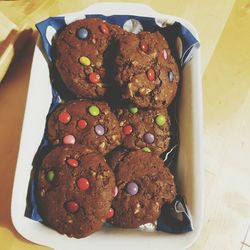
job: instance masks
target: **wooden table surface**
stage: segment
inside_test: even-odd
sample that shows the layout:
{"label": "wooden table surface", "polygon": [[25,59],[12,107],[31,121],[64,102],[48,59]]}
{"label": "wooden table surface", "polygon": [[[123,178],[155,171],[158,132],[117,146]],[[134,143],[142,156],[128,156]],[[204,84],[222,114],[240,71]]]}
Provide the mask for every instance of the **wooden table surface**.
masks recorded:
{"label": "wooden table surface", "polygon": [[[231,0],[219,1],[215,0],[163,1],[158,0],[146,1],[135,1],[146,3],[161,12],[182,17],[190,21],[198,30],[202,46],[203,97],[204,103],[204,140],[205,202],[205,214],[203,230],[198,240],[191,248],[192,250],[231,249],[250,249],[250,198],[250,96],[250,0]],[[34,46],[37,34],[34,32],[32,36],[28,36],[19,53],[13,57],[10,52],[12,62],[0,86],[0,115],[1,119],[0,136],[2,142],[0,146],[0,191],[0,249],[7,250],[39,250],[48,248],[36,245],[24,239],[15,231],[10,218],[11,195],[14,175],[26,98]],[[11,27],[20,32],[25,28],[34,27],[34,23],[49,16],[82,9],[95,1],[84,0],[66,1],[47,0],[25,1],[0,1],[0,41],[3,40],[2,33],[7,31],[6,20],[11,21]]]}

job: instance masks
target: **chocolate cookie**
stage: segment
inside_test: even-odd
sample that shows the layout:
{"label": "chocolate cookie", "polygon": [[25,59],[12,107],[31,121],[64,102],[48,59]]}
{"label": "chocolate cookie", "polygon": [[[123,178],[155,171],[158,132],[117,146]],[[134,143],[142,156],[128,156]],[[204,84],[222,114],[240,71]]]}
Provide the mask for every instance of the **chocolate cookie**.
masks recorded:
{"label": "chocolate cookie", "polygon": [[119,47],[119,51],[116,60],[117,69],[116,72],[116,83],[122,87],[122,97],[131,101],[139,107],[156,109],[170,104],[176,94],[179,80],[179,74],[178,67],[173,56],[171,54],[169,46],[167,42],[160,32],[151,33],[149,32],[142,32],[136,35],[129,33],[120,38]]}
{"label": "chocolate cookie", "polygon": [[109,60],[108,55],[108,51],[113,39],[115,39],[125,32],[119,26],[110,24],[98,18],[90,18],[88,19],[78,20],[68,25],[58,36],[55,43],[55,53],[56,57],[55,60],[56,66],[61,77],[67,88],[78,97],[95,98],[104,96],[109,83],[107,78],[107,70],[104,61]]}
{"label": "chocolate cookie", "polygon": [[132,151],[128,149],[121,146],[116,148],[106,156],[106,158],[108,165],[112,168],[113,172],[117,166],[117,165]]}
{"label": "chocolate cookie", "polygon": [[60,233],[77,238],[85,237],[98,230],[106,219],[110,217],[111,206],[111,202],[113,198],[115,189],[115,181],[113,173],[106,163],[103,156],[89,148],[77,145],[69,145],[55,148],[44,158],[40,168],[37,187],[37,196],[40,213],[45,223]]}
{"label": "chocolate cookie", "polygon": [[81,144],[95,149],[104,155],[106,154],[117,146],[121,144],[121,130],[117,118],[111,111],[107,103],[99,101],[81,100],[75,100],[66,102],[58,106],[49,116],[47,124],[48,137],[53,145],[62,144]]}
{"label": "chocolate cookie", "polygon": [[130,108],[118,109],[117,114],[120,125],[122,129],[123,142],[123,146],[129,149],[141,149],[147,151],[151,151],[159,155],[167,150],[169,144],[170,138],[170,121],[167,110],[166,108],[163,108],[155,110],[144,110],[133,106],[128,107]]}
{"label": "chocolate cookie", "polygon": [[113,224],[125,228],[135,228],[146,223],[153,223],[159,217],[162,204],[165,202],[171,203],[174,199],[176,194],[176,190],[173,176],[164,164],[163,160],[157,156],[150,153],[138,150],[130,153],[126,153],[118,157],[119,161],[112,166],[115,170],[116,184],[118,188],[118,192],[112,203],[112,207],[114,211],[114,216],[109,221]]}

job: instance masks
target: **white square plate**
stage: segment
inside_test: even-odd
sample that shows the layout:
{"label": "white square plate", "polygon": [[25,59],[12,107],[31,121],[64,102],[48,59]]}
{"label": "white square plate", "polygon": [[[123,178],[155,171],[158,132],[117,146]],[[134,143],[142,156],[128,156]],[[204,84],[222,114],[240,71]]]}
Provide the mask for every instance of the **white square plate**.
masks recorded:
{"label": "white square plate", "polygon": [[[32,165],[32,161],[43,136],[47,112],[48,112],[52,97],[50,82],[48,65],[40,49],[37,45],[34,54],[25,113],[13,190],[11,213],[13,223],[17,231],[24,237],[30,241],[56,249],[110,249],[145,249],[143,250],[152,249],[186,249],[195,241],[201,229],[201,225],[203,216],[203,176],[202,153],[202,98],[200,64],[200,48],[195,51],[192,58],[185,66],[182,72],[182,86],[181,90],[179,112],[180,148],[178,156],[177,171],[177,181],[180,192],[185,197],[187,204],[192,216],[194,231],[183,234],[176,235],[157,231],[155,232],[144,232],[136,230],[129,230],[113,228],[104,228],[100,231],[86,238],[80,239],[69,238],[66,236],[62,235],[38,222],[32,220],[24,216],[26,205],[26,199]],[[156,12],[146,5],[127,3],[97,3],[80,12],[83,14],[126,15],[132,15],[152,17],[161,19],[165,19],[171,22],[177,21],[186,26],[193,35],[198,39],[196,30],[186,21],[180,18],[164,15]],[[72,15],[73,14],[69,14],[69,19]]]}

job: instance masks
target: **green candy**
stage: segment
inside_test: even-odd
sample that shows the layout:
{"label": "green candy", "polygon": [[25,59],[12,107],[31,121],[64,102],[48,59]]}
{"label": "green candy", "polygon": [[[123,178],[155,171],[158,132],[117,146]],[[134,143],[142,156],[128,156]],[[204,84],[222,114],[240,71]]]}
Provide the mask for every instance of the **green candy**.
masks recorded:
{"label": "green candy", "polygon": [[88,57],[82,56],[82,58],[81,56],[79,60],[82,65],[89,66],[91,63],[90,59]]}
{"label": "green candy", "polygon": [[159,126],[161,126],[165,124],[166,123],[166,119],[165,116],[161,115],[158,115],[155,119],[156,124]]}
{"label": "green candy", "polygon": [[138,108],[136,107],[130,107],[129,112],[130,110],[130,113],[134,114],[138,112]]}
{"label": "green candy", "polygon": [[50,170],[47,174],[47,180],[50,182],[52,182],[55,176],[55,174],[53,170]]}
{"label": "green candy", "polygon": [[90,106],[88,110],[89,110],[89,113],[93,116],[98,116],[100,113],[100,111],[98,107],[93,105],[94,106]]}
{"label": "green candy", "polygon": [[145,147],[141,149],[143,150],[141,151],[146,152],[151,152],[150,148],[149,147]]}

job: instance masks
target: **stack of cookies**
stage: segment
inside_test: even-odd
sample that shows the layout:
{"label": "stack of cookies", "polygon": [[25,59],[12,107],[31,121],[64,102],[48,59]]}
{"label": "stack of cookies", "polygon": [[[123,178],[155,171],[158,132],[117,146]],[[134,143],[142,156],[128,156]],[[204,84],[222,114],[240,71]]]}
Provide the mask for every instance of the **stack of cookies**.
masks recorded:
{"label": "stack of cookies", "polygon": [[47,136],[53,149],[44,158],[39,170],[37,189],[37,197],[40,213],[46,224],[60,233],[77,238],[85,237],[99,230],[105,221],[117,226],[125,228],[135,228],[146,223],[154,223],[160,215],[161,208],[164,203],[170,203],[174,200],[176,193],[174,178],[160,156],[164,152],[168,149],[170,138],[170,119],[167,109],[176,94],[179,80],[178,68],[167,42],[160,32],[142,32],[138,34],[129,33],[116,25],[110,24],[100,19],[89,18],[77,21],[72,23],[62,30],[56,38],[54,45],[55,51],[55,64],[62,81],[67,90],[74,98],[58,105],[48,116],[47,123]]}

